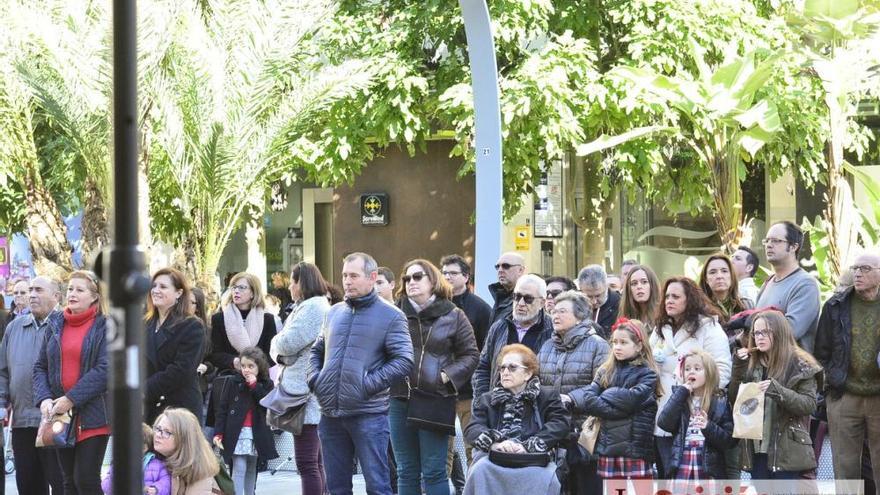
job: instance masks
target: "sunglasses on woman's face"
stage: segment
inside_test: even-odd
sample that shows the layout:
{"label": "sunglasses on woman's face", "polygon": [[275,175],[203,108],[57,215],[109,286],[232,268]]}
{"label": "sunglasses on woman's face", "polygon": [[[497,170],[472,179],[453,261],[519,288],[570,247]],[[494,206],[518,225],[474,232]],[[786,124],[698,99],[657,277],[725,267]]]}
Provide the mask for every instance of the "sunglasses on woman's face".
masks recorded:
{"label": "sunglasses on woman's face", "polygon": [[526,369],[526,366],[525,366],[518,364],[507,364],[499,366],[499,372],[510,372],[512,373],[517,371],[521,369]]}
{"label": "sunglasses on woman's face", "polygon": [[422,272],[417,272],[410,275],[406,275],[402,276],[402,280],[404,284],[407,284],[412,280],[419,282],[425,277],[426,277],[426,273]]}

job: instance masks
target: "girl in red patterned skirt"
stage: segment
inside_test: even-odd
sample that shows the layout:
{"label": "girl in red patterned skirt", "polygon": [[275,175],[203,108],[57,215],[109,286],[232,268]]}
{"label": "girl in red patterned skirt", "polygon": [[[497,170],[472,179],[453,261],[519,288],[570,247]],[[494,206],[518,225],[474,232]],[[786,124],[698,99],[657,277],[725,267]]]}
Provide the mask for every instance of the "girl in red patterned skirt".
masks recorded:
{"label": "girl in red patterned skirt", "polygon": [[680,364],[679,372],[683,385],[673,387],[671,396],[658,416],[658,427],[673,434],[672,459],[666,473],[659,473],[663,476],[679,480],[696,481],[725,478],[725,461],[724,452],[737,442],[732,436],[733,426],[732,414],[725,395],[718,387],[719,381],[717,364],[710,354],[698,349],[688,352]]}
{"label": "girl in red patterned skirt", "polygon": [[639,321],[622,318],[612,327],[611,344],[612,351],[605,363],[599,368],[595,381],[588,387],[585,395],[586,413],[600,418],[601,424],[594,452],[598,455],[598,475],[605,479],[651,479],[653,475],[652,467],[654,422],[657,408],[657,398],[661,392],[653,354],[647,341],[644,325]]}

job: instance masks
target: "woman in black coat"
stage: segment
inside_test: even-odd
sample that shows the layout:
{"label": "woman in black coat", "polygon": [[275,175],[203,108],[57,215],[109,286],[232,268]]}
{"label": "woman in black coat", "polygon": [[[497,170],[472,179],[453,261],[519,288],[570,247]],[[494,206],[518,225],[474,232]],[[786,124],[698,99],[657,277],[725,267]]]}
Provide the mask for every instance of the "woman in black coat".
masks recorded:
{"label": "woman in black coat", "polygon": [[181,272],[172,268],[164,268],[153,274],[151,291],[147,303],[147,313],[145,318],[147,329],[146,349],[147,363],[147,378],[144,410],[146,423],[152,424],[157,416],[167,407],[180,407],[189,410],[200,419],[202,415],[202,401],[198,381],[197,369],[200,363],[205,343],[205,330],[202,322],[191,314],[189,298],[189,284]]}
{"label": "woman in black coat", "polygon": [[[471,325],[464,312],[451,301],[452,289],[435,265],[425,259],[415,259],[405,264],[398,294],[398,305],[407,318],[413,349],[414,364],[408,376],[392,382],[389,415],[390,436],[397,467],[399,494],[420,494],[422,481],[427,495],[448,494],[446,457],[449,437],[455,433],[454,423],[457,393],[470,379],[480,357]],[[423,407],[436,411],[445,410],[446,418],[452,418],[452,424],[444,428],[411,425],[408,417],[411,407]]]}
{"label": "woman in black coat", "polygon": [[[538,361],[533,351],[521,344],[512,344],[502,348],[497,359],[500,377],[498,386],[474,400],[471,419],[464,432],[465,440],[474,447],[474,462],[470,469],[464,491],[465,495],[488,493],[548,493],[560,490],[555,464],[548,454],[568,436],[570,430],[569,415],[554,389],[540,387],[538,376]],[[500,456],[534,454],[547,456],[539,464],[515,469],[497,463],[493,458],[492,450]]]}
{"label": "woman in black coat", "polygon": [[[278,331],[274,315],[264,310],[263,292],[261,283],[257,277],[248,273],[242,272],[233,276],[221,305],[221,310],[211,317],[211,337],[212,349],[209,359],[220,372],[238,369],[238,354],[247,347],[258,347],[265,355],[269,357],[271,341]],[[270,367],[276,364],[269,358]]]}

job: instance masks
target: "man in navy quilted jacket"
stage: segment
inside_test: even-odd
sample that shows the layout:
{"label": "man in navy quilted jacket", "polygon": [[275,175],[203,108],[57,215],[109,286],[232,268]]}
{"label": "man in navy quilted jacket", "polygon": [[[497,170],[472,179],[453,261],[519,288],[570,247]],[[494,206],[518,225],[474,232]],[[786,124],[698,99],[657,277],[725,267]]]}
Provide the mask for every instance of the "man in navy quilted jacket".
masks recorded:
{"label": "man in navy quilted jacket", "polygon": [[387,414],[389,403],[389,387],[392,381],[408,376],[413,363],[413,350],[406,318],[398,308],[380,299],[375,288],[378,265],[369,254],[353,252],[344,259],[342,278],[345,300],[333,306],[326,317],[322,331],[312,348],[310,357],[309,386],[319,400],[322,414],[318,430],[322,448],[327,487],[331,495],[352,495],[353,460],[356,455],[363,472],[368,495],[391,495],[387,451],[389,432]]}

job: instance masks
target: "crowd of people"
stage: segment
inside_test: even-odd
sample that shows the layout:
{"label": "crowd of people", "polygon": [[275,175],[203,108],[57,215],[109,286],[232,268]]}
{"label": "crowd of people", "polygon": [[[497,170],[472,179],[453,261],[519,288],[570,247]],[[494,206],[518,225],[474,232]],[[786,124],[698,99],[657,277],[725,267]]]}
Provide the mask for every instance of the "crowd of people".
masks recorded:
{"label": "crowd of people", "polygon": [[[670,479],[692,481],[739,478],[744,470],[754,479],[814,479],[823,435],[830,434],[835,478],[872,480],[880,466],[880,334],[880,253],[863,253],[849,269],[852,279],[822,306],[817,281],[798,264],[804,235],[793,222],[772,224],[762,242],[770,270],[759,288],[757,253],[746,247],[708,257],[697,280],[677,276],[661,281],[651,267],[627,260],[616,275],[595,264],[582,268],[575,278],[531,274],[522,255],[503,252],[496,262],[497,281],[488,288],[493,300],[484,301],[472,291],[472,266],[455,254],[434,262],[416,257],[403,266],[398,277],[369,254],[356,252],[343,259],[341,291],[327,282],[316,265],[302,261],[275,279],[268,295],[254,274],[233,273],[213,315],[203,293],[172,267],[154,272],[145,314],[147,366],[144,437],[145,494],[205,494],[222,492],[227,466],[234,494],[253,494],[260,465],[278,456],[264,400],[275,391],[302,398],[293,440],[303,495],[351,494],[354,470],[359,466],[369,494],[448,495],[450,478],[459,493],[600,493],[603,479]],[[110,434],[105,298],[93,273],[78,270],[62,284],[41,275],[15,288],[16,311],[10,312],[0,348],[0,415],[11,413],[12,445],[19,493],[102,493],[101,466]],[[763,418],[757,436],[739,434],[733,406],[742,390],[756,388],[763,397]],[[75,435],[67,449],[34,447],[40,425],[52,417],[72,413]],[[458,423],[466,441],[466,459],[457,459],[452,440]],[[455,476],[459,463],[467,465],[467,476]],[[103,492],[110,493],[110,472],[103,480]]]}

